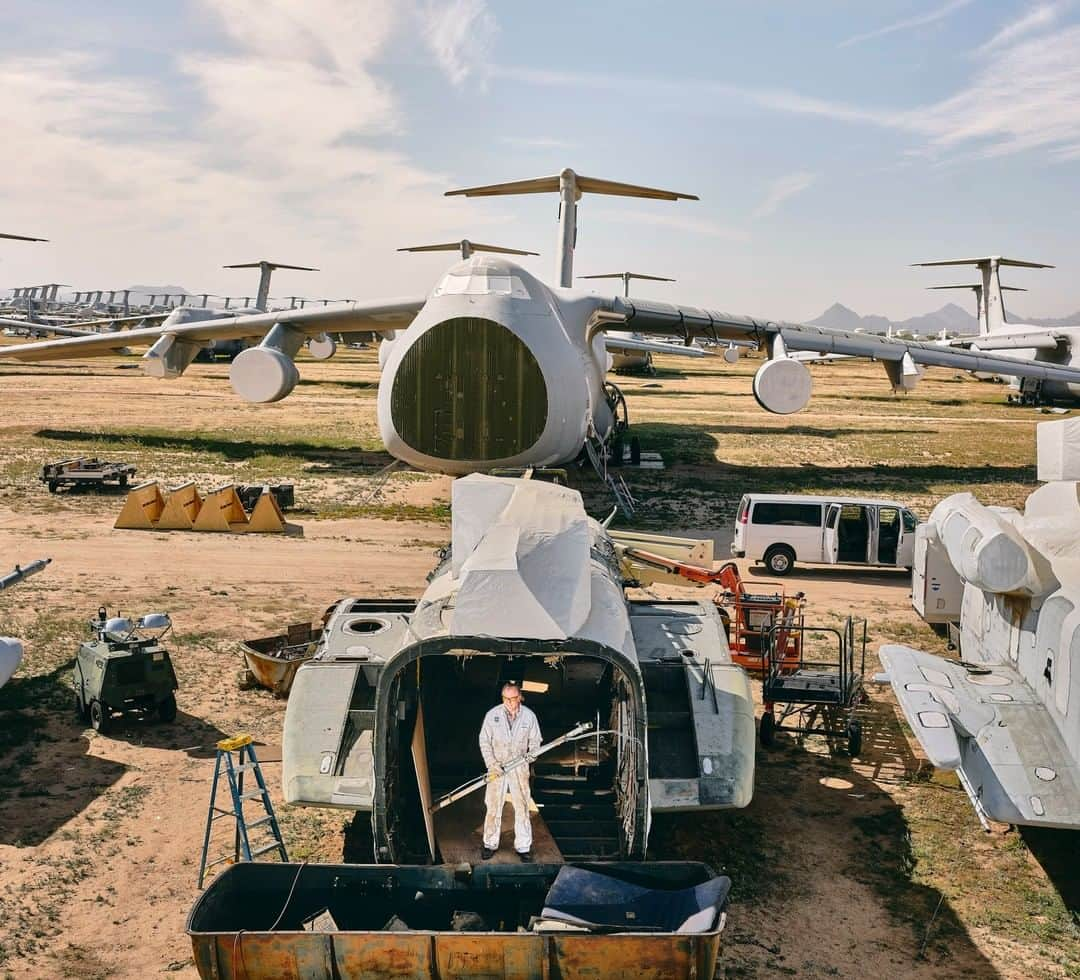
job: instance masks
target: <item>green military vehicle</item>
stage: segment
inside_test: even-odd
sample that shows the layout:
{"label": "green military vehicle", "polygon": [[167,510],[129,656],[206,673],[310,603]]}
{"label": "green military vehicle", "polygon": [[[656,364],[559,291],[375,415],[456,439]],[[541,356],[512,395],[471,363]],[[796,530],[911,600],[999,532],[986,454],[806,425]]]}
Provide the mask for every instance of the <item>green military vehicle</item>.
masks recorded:
{"label": "green military vehicle", "polygon": [[178,684],[169,654],[160,641],[173,624],[166,613],[150,613],[135,621],[121,616],[109,617],[104,606],[89,626],[95,639],[81,644],[74,666],[75,707],[80,719],[88,721],[97,732],[107,732],[117,714],[138,713],[144,717],[154,714],[167,724],[175,719],[177,708],[174,692]]}

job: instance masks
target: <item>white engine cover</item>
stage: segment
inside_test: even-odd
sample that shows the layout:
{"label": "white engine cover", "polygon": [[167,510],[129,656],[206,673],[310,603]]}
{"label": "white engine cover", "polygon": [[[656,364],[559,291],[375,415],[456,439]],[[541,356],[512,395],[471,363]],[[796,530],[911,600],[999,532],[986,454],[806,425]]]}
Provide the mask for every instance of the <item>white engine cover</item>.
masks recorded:
{"label": "white engine cover", "polygon": [[791,414],[806,408],[812,392],[812,378],[809,371],[801,362],[785,357],[778,357],[765,362],[755,374],[752,386],[755,399],[762,408],[774,414]]}
{"label": "white engine cover", "polygon": [[234,359],[230,368],[230,382],[237,395],[245,401],[255,403],[268,403],[280,400],[292,392],[299,380],[299,373],[291,359],[279,350],[259,346],[241,351]]}

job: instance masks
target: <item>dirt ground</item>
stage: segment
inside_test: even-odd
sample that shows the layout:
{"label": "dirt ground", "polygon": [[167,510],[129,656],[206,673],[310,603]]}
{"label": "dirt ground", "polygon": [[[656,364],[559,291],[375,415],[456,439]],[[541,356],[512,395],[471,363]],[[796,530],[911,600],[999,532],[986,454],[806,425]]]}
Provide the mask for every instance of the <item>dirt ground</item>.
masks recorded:
{"label": "dirt ground", "polygon": [[[292,859],[340,861],[345,819],[341,813],[280,805],[280,737],[285,704],[264,691],[238,689],[239,639],[276,632],[288,623],[314,618],[341,596],[417,596],[449,531],[450,481],[443,477],[398,472],[377,492],[379,470],[390,462],[375,438],[375,353],[349,351],[327,363],[302,362],[303,384],[276,406],[243,406],[228,390],[227,365],[197,365],[173,384],[144,379],[129,357],[52,366],[0,368],[0,573],[40,556],[54,559],[47,570],[0,596],[0,632],[23,637],[28,653],[16,677],[0,691],[0,977],[99,977],[196,976],[184,922],[193,903],[217,739],[243,731],[256,737]],[[984,834],[955,780],[934,774],[923,761],[887,690],[871,685],[862,755],[853,760],[820,737],[781,736],[777,748],[759,751],[756,797],[745,811],[655,819],[649,856],[705,860],[735,883],[719,973],[726,977],[1080,977],[1076,857],[1067,835],[1032,835],[1002,826]],[[690,530],[726,541],[737,502],[744,490],[844,491],[899,498],[922,512],[948,492],[971,488],[987,503],[1020,504],[1034,485],[1034,425],[1042,416],[1002,405],[1002,389],[937,371],[906,400],[889,394],[880,366],[851,364],[815,368],[816,397],[807,412],[789,420],[765,416],[748,394],[753,362],[731,368],[664,361],[658,378],[622,381],[645,448],[663,453],[667,470],[627,474],[641,505],[635,525],[674,532]],[[142,477],[172,485],[191,477],[206,491],[223,482],[294,481],[303,537],[119,531],[111,527],[123,500],[118,494],[48,493],[35,477],[42,462],[84,453],[132,461]],[[176,623],[169,642],[180,683],[176,723],[126,722],[105,737],[85,728],[72,709],[70,662],[100,604],[132,614],[164,608]],[[892,639],[943,652],[941,641],[914,615],[904,574],[799,568],[787,584],[808,594],[808,620],[833,626],[850,613],[870,620],[868,674],[875,672],[877,644]],[[596,481],[574,472],[591,514],[605,515],[610,505]]]}

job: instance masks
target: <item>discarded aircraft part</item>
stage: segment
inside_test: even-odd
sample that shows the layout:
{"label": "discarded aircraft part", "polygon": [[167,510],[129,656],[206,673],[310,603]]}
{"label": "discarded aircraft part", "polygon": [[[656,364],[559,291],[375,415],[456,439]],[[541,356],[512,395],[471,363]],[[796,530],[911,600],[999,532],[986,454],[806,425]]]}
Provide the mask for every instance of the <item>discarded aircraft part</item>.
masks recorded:
{"label": "discarded aircraft part", "polygon": [[50,493],[55,493],[62,486],[78,486],[82,488],[99,488],[114,483],[121,489],[126,489],[131,478],[137,472],[134,464],[119,462],[112,462],[86,457],[77,457],[43,465],[39,479],[46,484]]}
{"label": "discarded aircraft part", "polygon": [[[475,475],[454,482],[452,550],[437,567],[420,602],[343,599],[328,619],[315,656],[298,670],[287,707],[283,738],[283,787],[287,802],[372,810],[376,853],[380,861],[427,861],[429,850],[420,805],[412,803],[420,780],[433,798],[466,780],[479,766],[475,734],[502,681],[518,680],[547,731],[566,729],[580,719],[600,717],[600,727],[618,733],[566,747],[544,761],[555,769],[538,778],[533,793],[559,849],[568,860],[643,856],[649,811],[742,808],[752,796],[754,756],[753,700],[746,672],[731,662],[718,612],[709,601],[626,601],[613,542],[598,524],[586,516],[578,493],[552,484]],[[412,741],[421,710],[428,730],[463,732],[462,738],[428,739],[420,749],[423,773],[417,769]],[[592,808],[584,824],[574,806],[585,801]],[[646,700],[656,705],[645,725]]]}
{"label": "discarded aircraft part", "polygon": [[[849,756],[859,756],[862,744],[862,727],[854,712],[866,697],[864,688],[867,623],[848,617],[842,631],[831,627],[775,624],[769,631],[762,683],[763,712],[759,730],[761,742],[767,747],[772,745],[776,731],[783,729],[799,734],[820,734],[832,739],[844,739]],[[831,634],[837,639],[836,655],[812,659],[807,658],[806,633]],[[797,663],[792,664],[780,639],[795,632],[803,634]],[[793,724],[784,724],[789,719],[795,719]]]}
{"label": "discarded aircraft part", "polygon": [[193,530],[221,532],[242,531],[246,529],[248,518],[236,490],[235,484],[226,484],[209,492],[204,499],[193,526]]}
{"label": "discarded aircraft part", "polygon": [[151,481],[132,488],[129,492],[124,506],[114,524],[114,528],[150,530],[155,528],[165,508],[165,501],[157,481]]}
{"label": "discarded aircraft part", "polygon": [[932,626],[941,627],[945,624],[959,622],[964,588],[964,582],[950,561],[948,552],[934,523],[928,522],[916,526],[912,575],[912,606],[923,620]]}
{"label": "discarded aircraft part", "polygon": [[51,563],[52,558],[46,558],[33,561],[24,566],[16,565],[12,572],[0,577],[0,591],[10,587],[41,571]]}
{"label": "discarded aircraft part", "polygon": [[308,623],[290,625],[284,633],[241,641],[241,647],[245,661],[257,684],[273,692],[276,697],[287,697],[298,668],[313,656],[318,642],[322,635],[323,629]]}
{"label": "discarded aircraft part", "polygon": [[[1080,756],[1075,737],[1080,708],[1080,494],[1080,485],[1072,479],[1047,482],[1028,497],[1023,515],[947,498],[930,517],[947,545],[949,533],[961,536],[962,547],[947,552],[964,584],[959,634],[963,660],[958,663],[895,644],[880,649],[885,674],[914,732],[935,766],[956,770],[981,819],[1054,828],[1080,829]],[[1038,448],[1053,455],[1039,471],[1056,475],[1076,472],[1080,464],[1080,429],[1073,419],[1042,423],[1038,428]],[[970,528],[956,529],[957,514],[970,521]],[[980,554],[978,532],[993,550]],[[1002,544],[1001,524],[1013,533]],[[987,588],[990,583],[1011,588],[1009,592]],[[986,556],[996,554],[999,562],[992,564]]]}
{"label": "discarded aircraft part", "polygon": [[108,617],[105,607],[100,607],[97,618],[89,622],[94,639],[80,646],[73,669],[76,714],[84,721],[89,721],[95,730],[104,733],[112,726],[115,714],[137,713],[144,716],[155,713],[162,722],[170,723],[175,719],[177,707],[174,693],[179,687],[168,651],[160,643],[173,624],[167,614],[153,613],[145,615],[135,622],[117,617]]}
{"label": "discarded aircraft part", "polygon": [[154,526],[159,530],[192,530],[203,503],[202,498],[194,482],[190,482],[169,489],[161,514]]}
{"label": "discarded aircraft part", "polygon": [[[234,977],[232,963],[243,961],[245,976],[327,980],[337,976],[494,977],[536,980],[550,976],[691,977],[710,980],[715,973],[726,916],[728,878],[716,878],[706,865],[688,862],[612,863],[599,872],[556,865],[478,865],[474,868],[253,863],[243,862],[226,869],[197,899],[186,922],[199,975],[207,980]],[[582,875],[588,877],[589,890],[580,889]]]}
{"label": "discarded aircraft part", "polygon": [[12,637],[0,636],[0,687],[7,683],[17,669],[23,657],[24,649],[20,640]]}
{"label": "discarded aircraft part", "polygon": [[757,403],[765,410],[775,414],[791,414],[802,410],[808,404],[812,391],[812,378],[808,369],[799,361],[785,357],[778,357],[764,362],[754,375],[752,390]]}

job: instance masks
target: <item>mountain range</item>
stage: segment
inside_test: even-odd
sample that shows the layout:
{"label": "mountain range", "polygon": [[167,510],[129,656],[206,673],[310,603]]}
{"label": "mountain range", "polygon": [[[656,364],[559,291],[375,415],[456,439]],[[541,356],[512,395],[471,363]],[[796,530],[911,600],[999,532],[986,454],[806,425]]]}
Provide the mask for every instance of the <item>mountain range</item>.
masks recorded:
{"label": "mountain range", "polygon": [[[834,303],[821,315],[807,322],[812,325],[851,330],[860,329],[866,332],[885,334],[891,324],[894,330],[902,330],[923,335],[937,335],[944,329],[951,334],[978,334],[978,321],[974,315],[954,303],[949,303],[935,311],[903,320],[893,320],[881,315],[861,315],[839,303]],[[1011,317],[1016,321],[1043,326],[1059,326],[1080,324],[1080,311],[1062,318]]]}

